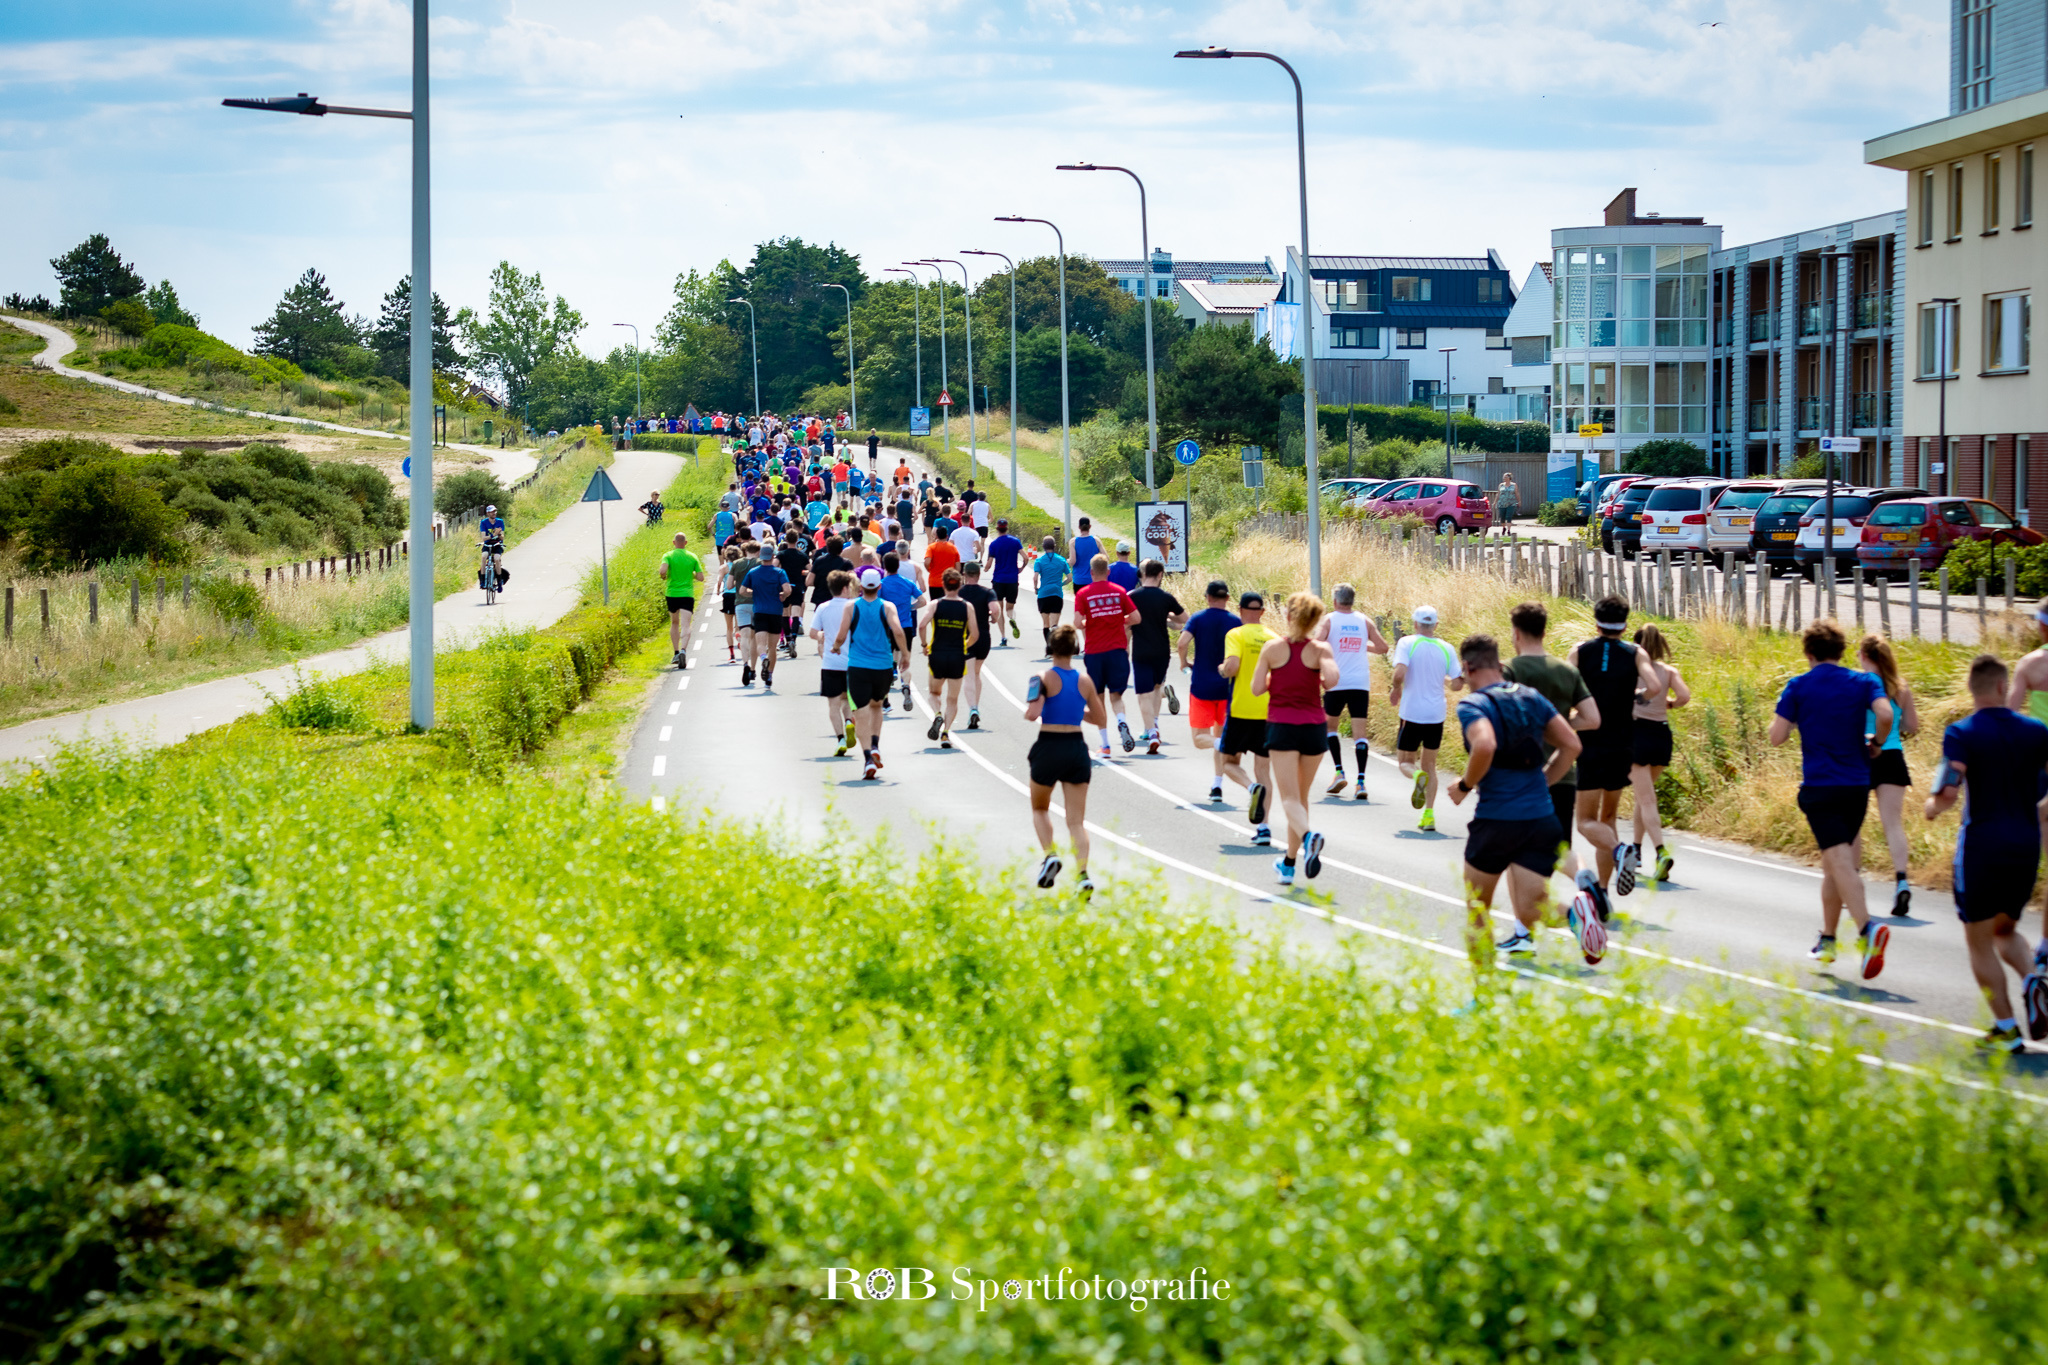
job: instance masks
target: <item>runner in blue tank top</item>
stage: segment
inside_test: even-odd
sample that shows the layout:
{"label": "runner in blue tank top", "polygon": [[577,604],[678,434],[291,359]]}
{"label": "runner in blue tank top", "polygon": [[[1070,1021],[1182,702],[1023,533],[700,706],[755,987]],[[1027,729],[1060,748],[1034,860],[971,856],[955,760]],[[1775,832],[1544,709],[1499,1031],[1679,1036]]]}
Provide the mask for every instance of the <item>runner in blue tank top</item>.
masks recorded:
{"label": "runner in blue tank top", "polygon": [[863,566],[857,577],[861,593],[842,616],[830,652],[847,654],[847,691],[854,713],[856,736],[864,755],[864,779],[873,779],[883,765],[878,747],[883,724],[882,703],[887,698],[898,667],[907,669],[909,660],[907,639],[895,609],[879,597],[884,577],[879,567]]}
{"label": "runner in blue tank top", "polygon": [[1050,804],[1055,785],[1060,788],[1079,878],[1077,890],[1085,900],[1095,887],[1086,870],[1090,847],[1085,826],[1087,793],[1092,770],[1082,725],[1106,725],[1106,709],[1091,680],[1072,666],[1081,642],[1073,625],[1053,627],[1049,639],[1051,666],[1029,681],[1025,720],[1041,722],[1040,734],[1028,754],[1033,826],[1045,854],[1036,884],[1050,889],[1063,865],[1055,849]]}

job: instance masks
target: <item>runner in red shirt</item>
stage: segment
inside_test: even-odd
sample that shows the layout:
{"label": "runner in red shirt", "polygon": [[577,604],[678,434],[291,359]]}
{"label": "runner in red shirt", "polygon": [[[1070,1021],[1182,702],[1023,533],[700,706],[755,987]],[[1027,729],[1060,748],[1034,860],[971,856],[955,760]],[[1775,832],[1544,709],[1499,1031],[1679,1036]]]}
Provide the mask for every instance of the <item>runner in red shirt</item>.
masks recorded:
{"label": "runner in red shirt", "polygon": [[[1122,587],[1107,580],[1108,557],[1097,554],[1091,563],[1094,580],[1076,589],[1074,614],[1084,633],[1084,663],[1087,674],[1116,716],[1117,729],[1125,753],[1133,751],[1137,743],[1127,723],[1122,699],[1130,680],[1129,627],[1142,619],[1130,595]],[[1107,727],[1101,730],[1101,755],[1105,760],[1112,755]]]}

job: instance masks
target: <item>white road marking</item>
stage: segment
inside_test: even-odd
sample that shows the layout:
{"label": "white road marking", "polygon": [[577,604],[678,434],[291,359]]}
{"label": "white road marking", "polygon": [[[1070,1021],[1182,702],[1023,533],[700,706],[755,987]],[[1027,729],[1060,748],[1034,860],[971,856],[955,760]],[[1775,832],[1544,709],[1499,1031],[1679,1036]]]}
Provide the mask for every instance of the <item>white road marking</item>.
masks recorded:
{"label": "white road marking", "polygon": [[1694,845],[1680,845],[1678,851],[1693,853],[1744,863],[1769,870],[1794,874],[1818,880],[1823,879],[1823,874],[1816,870],[1790,866],[1723,852]]}
{"label": "white road marking", "polygon": [[667,760],[665,755],[656,755],[653,761],[652,768],[652,776],[658,778],[665,774]]}
{"label": "white road marking", "polygon": [[680,678],[678,685],[678,690],[687,690],[691,680],[687,674]]}
{"label": "white road marking", "polygon": [[671,740],[673,727],[669,726],[662,726],[658,734],[657,743],[666,743]]}
{"label": "white road marking", "polygon": [[651,797],[651,808],[658,812],[666,810],[666,798],[660,794],[656,794]]}
{"label": "white road marking", "polygon": [[667,713],[672,716],[678,714],[680,707],[680,701],[676,701],[671,703]]}

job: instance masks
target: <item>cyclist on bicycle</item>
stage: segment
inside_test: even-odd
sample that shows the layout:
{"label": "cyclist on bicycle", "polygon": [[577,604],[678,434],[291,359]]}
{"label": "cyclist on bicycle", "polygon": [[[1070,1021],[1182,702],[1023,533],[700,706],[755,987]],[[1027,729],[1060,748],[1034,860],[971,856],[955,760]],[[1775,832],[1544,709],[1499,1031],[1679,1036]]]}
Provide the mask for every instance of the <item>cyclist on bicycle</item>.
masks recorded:
{"label": "cyclist on bicycle", "polygon": [[503,568],[505,522],[499,515],[496,505],[488,505],[485,509],[485,514],[478,524],[485,554],[498,581],[497,586],[501,588],[506,577]]}

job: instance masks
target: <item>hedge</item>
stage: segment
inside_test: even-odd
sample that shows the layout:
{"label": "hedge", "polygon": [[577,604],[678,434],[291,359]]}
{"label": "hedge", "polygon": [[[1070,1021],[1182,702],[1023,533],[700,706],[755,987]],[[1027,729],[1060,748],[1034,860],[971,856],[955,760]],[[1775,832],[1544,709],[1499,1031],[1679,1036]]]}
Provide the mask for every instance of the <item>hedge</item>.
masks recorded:
{"label": "hedge", "polygon": [[[1446,428],[1443,412],[1420,406],[1397,407],[1358,405],[1347,410],[1341,406],[1318,406],[1319,424],[1327,450],[1331,441],[1342,446],[1349,412],[1355,437],[1373,442],[1396,437],[1421,442],[1442,442]],[[1539,422],[1496,422],[1454,414],[1457,445],[1491,453],[1547,453],[1551,434],[1547,424]]]}

